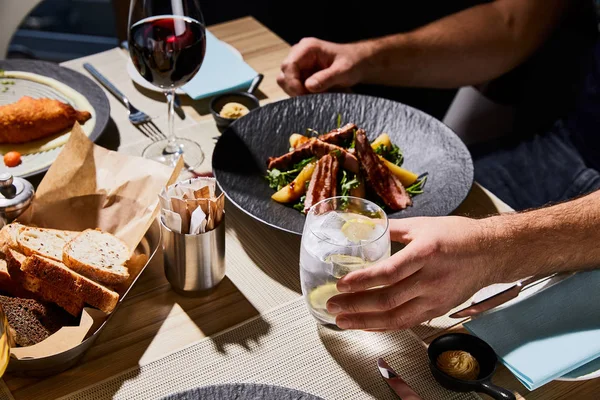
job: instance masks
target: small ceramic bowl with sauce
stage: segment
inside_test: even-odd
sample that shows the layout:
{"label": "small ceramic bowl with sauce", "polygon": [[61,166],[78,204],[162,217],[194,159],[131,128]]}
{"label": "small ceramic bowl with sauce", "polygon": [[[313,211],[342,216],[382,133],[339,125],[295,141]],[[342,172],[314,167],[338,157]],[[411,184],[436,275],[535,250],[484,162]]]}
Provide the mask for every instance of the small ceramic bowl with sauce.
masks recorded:
{"label": "small ceramic bowl with sauce", "polygon": [[[429,363],[431,371],[434,377],[441,385],[447,389],[459,392],[465,392],[474,391],[484,393],[497,400],[516,400],[514,394],[508,390],[497,386],[492,383],[492,378],[496,370],[498,360],[496,355],[492,348],[485,342],[477,337],[468,334],[456,333],[450,333],[436,338],[429,346],[428,351]],[[455,351],[458,350],[463,351],[468,353],[477,360],[480,369],[476,380],[466,380],[456,378],[447,374],[438,367],[437,362],[439,356],[446,351]]]}
{"label": "small ceramic bowl with sauce", "polygon": [[247,92],[237,92],[227,93],[214,97],[210,103],[210,109],[214,119],[220,132],[222,132],[232,123],[244,115],[260,106],[259,100],[253,93],[261,82],[264,76],[260,73],[253,81]]}

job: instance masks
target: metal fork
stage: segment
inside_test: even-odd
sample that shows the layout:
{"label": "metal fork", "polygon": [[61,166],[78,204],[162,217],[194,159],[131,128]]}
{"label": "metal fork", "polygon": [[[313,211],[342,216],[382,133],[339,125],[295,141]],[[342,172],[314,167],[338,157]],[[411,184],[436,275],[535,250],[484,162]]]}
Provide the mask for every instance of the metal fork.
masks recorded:
{"label": "metal fork", "polygon": [[83,67],[95,78],[128,109],[129,117],[130,122],[147,137],[153,141],[157,141],[166,139],[166,137],[159,128],[155,125],[150,116],[141,111],[131,104],[127,97],[119,90],[105,77],[90,64],[84,62]]}

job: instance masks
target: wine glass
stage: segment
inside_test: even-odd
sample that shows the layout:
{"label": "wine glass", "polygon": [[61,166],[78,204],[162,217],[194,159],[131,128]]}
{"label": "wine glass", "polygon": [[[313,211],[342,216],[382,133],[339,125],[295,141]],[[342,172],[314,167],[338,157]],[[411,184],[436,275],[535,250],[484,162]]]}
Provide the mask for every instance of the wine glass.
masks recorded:
{"label": "wine glass", "polygon": [[326,199],[312,206],[307,213],[301,241],[300,266],[300,276],[302,292],[310,312],[318,322],[327,327],[336,329],[335,316],[329,313],[326,308],[327,301],[338,293],[336,286],[340,278],[353,271],[369,267],[377,262],[390,256],[391,244],[387,217],[385,212],[373,202],[360,198],[345,196]]}
{"label": "wine glass", "polygon": [[174,101],[176,89],[190,81],[200,69],[204,59],[206,48],[205,27],[198,0],[131,0],[129,18],[129,33],[128,40],[131,59],[138,72],[149,82],[164,91],[168,104],[168,138],[151,144],[144,149],[143,156],[174,167],[180,156],[183,156],[187,169],[193,169],[199,166],[204,159],[204,154],[199,144],[191,140],[176,137],[174,130]]}

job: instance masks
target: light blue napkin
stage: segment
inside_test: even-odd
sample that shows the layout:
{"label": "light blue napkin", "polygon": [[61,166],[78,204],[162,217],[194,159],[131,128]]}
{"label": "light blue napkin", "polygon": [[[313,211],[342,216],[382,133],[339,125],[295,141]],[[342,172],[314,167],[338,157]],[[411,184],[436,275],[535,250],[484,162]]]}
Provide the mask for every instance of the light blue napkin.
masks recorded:
{"label": "light blue napkin", "polygon": [[182,87],[182,88],[189,96],[195,100],[212,96],[229,91],[244,90],[250,86],[251,82],[257,73],[236,54],[223,42],[219,40],[213,35],[210,32],[206,31],[207,42],[205,59],[199,71],[192,80]]}
{"label": "light blue napkin", "polygon": [[482,316],[465,324],[465,328],[488,343],[495,351],[500,359],[506,366],[529,390],[533,390],[592,361],[600,356],[600,270],[581,272],[506,308]]}

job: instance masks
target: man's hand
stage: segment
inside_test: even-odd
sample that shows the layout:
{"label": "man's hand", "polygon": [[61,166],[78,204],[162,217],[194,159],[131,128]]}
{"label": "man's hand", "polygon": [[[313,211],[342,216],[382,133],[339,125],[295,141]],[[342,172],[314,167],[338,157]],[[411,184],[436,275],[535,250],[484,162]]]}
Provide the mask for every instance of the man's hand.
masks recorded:
{"label": "man's hand", "polygon": [[367,54],[367,50],[361,43],[349,44],[338,44],[313,38],[305,38],[292,48],[288,56],[281,65],[281,72],[276,82],[291,96],[321,92],[334,88],[349,88],[359,82],[361,78],[360,65]]}
{"label": "man's hand", "polygon": [[350,87],[358,83],[408,87],[453,88],[483,83],[494,79],[511,70],[524,61],[539,48],[560,22],[569,6],[576,7],[579,2],[566,0],[496,0],[478,5],[448,16],[412,31],[350,44],[337,44],[312,38],[304,39],[294,46],[282,66],[282,72],[278,78],[279,85],[291,96],[320,92],[335,88]]}
{"label": "man's hand", "polygon": [[338,290],[345,293],[331,298],[327,304],[327,310],[338,315],[336,322],[339,327],[345,329],[390,330],[404,329],[443,314],[465,301],[479,289],[493,282],[504,262],[492,250],[494,227],[485,220],[475,220],[462,217],[443,217],[439,218],[417,218],[390,220],[391,240],[406,244],[406,247],[389,258],[372,267],[350,273],[337,283]]}

